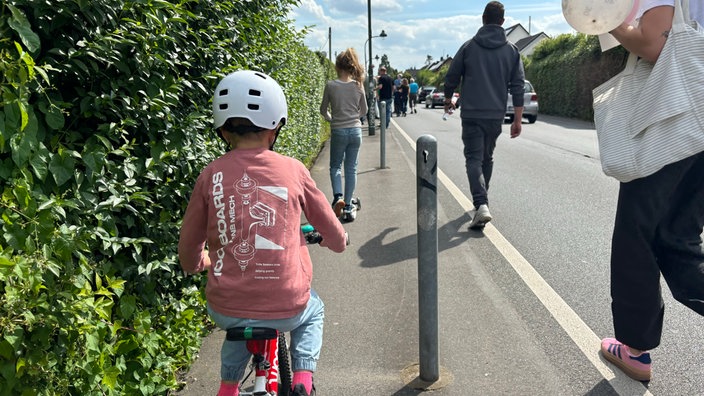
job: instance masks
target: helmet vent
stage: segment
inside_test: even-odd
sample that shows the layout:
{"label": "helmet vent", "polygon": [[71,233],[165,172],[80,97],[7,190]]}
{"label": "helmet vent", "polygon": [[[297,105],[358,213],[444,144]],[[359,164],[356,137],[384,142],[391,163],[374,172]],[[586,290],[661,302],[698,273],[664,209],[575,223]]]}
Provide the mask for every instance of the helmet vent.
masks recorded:
{"label": "helmet vent", "polygon": [[252,89],[249,90],[249,95],[251,96],[255,96],[260,97],[261,95],[261,91]]}
{"label": "helmet vent", "polygon": [[220,110],[227,110],[228,108],[228,104],[224,103],[222,104],[220,104],[219,107]]}
{"label": "helmet vent", "polygon": [[259,105],[249,103],[247,106],[249,110],[258,111],[259,109]]}
{"label": "helmet vent", "polygon": [[228,94],[228,89],[224,89],[219,91],[219,96],[227,96]]}

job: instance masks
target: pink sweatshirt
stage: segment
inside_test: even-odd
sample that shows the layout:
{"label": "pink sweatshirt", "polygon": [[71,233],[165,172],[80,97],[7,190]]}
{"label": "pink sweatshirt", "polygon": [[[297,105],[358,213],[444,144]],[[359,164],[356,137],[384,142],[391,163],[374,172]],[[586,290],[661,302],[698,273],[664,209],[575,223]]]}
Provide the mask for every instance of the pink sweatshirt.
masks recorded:
{"label": "pink sweatshirt", "polygon": [[[312,265],[307,246],[301,231],[301,212],[323,237],[322,245],[336,252],[344,252],[346,239],[344,230],[323,193],[317,187],[304,165],[296,160],[266,149],[235,149],[210,163],[198,177],[183,220],[178,249],[181,266],[188,274],[202,271],[210,264],[206,289],[206,297],[211,308],[221,314],[233,317],[260,319],[280,319],[294,316],[303,310],[309,298],[312,276]],[[208,255],[203,251],[207,243]]]}

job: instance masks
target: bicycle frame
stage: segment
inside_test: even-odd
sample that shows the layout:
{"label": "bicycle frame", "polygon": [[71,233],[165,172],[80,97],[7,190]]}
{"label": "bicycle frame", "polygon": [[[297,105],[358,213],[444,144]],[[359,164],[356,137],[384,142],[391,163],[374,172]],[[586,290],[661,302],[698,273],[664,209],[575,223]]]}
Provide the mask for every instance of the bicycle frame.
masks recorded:
{"label": "bicycle frame", "polygon": [[[278,395],[278,378],[279,374],[278,357],[278,339],[271,339],[269,340],[250,340],[246,341],[247,349],[252,353],[255,377],[254,388],[251,395],[258,395],[262,394],[271,395]],[[246,395],[244,392],[240,395]]]}
{"label": "bicycle frame", "polygon": [[247,392],[241,389],[240,396],[267,396],[288,395],[288,391],[285,387],[290,387],[290,375],[287,384],[282,377],[283,392],[279,393],[280,366],[279,368],[279,351],[283,349],[283,353],[288,353],[285,341],[280,346],[279,341],[283,335],[274,329],[257,327],[235,327],[237,328],[228,329],[226,338],[230,341],[239,341],[246,342],[246,346],[249,352],[252,353],[252,370],[241,383],[241,386],[252,373],[254,373],[254,386],[251,392]]}

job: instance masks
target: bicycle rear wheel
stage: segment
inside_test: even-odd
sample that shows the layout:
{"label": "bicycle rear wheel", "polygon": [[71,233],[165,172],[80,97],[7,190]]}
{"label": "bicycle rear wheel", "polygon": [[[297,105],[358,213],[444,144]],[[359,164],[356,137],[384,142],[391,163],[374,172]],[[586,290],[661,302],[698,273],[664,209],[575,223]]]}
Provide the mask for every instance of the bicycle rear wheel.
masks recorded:
{"label": "bicycle rear wheel", "polygon": [[278,340],[279,378],[280,385],[279,388],[279,395],[285,396],[289,396],[292,386],[292,379],[289,350],[284,332],[280,332]]}

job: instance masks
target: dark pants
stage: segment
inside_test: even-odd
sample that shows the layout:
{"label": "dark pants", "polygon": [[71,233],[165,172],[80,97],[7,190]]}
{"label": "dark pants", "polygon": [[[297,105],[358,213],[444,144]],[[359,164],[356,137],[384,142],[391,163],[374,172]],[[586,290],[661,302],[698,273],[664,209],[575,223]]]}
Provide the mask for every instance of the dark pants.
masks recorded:
{"label": "dark pants", "polygon": [[462,138],[464,145],[464,151],[466,171],[474,205],[476,209],[483,204],[488,204],[488,190],[493,168],[493,153],[496,146],[496,142],[501,133],[503,120],[481,119],[468,119],[462,118]]}
{"label": "dark pants", "polygon": [[394,113],[399,117],[402,111],[402,104],[401,99],[402,101],[402,96],[400,92],[395,92],[394,95]]}
{"label": "dark pants", "polygon": [[669,165],[652,175],[626,183],[621,182],[612,243],[611,266],[611,291],[615,336],[621,342],[634,348],[644,350],[653,349],[659,345],[663,326],[664,306],[660,286],[661,272],[675,299],[704,316],[704,254],[701,237],[704,226],[704,152],[682,161]]}

